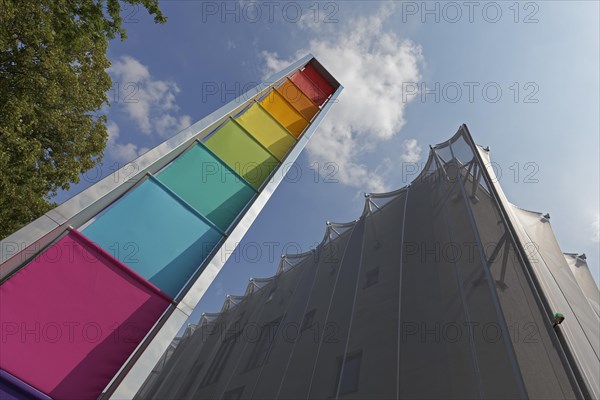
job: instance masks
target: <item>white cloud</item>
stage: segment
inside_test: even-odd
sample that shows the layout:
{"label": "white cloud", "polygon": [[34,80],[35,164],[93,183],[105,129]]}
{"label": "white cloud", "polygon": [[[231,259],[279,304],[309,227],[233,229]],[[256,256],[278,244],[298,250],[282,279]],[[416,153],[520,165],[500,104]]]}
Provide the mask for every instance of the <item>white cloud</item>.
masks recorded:
{"label": "white cloud", "polygon": [[279,56],[277,52],[262,51],[262,55],[264,59],[265,65],[265,74],[264,78],[269,78],[270,75],[288,67],[290,63],[295,60],[287,60],[279,58]]}
{"label": "white cloud", "polygon": [[139,148],[135,143],[118,143],[119,134],[120,134],[119,126],[113,121],[109,121],[107,124],[108,138],[106,150],[105,152],[117,161],[125,163],[131,161],[149,149],[147,147]]}
{"label": "white cloud", "polygon": [[[384,30],[383,24],[393,11],[390,5],[384,5],[375,15],[352,18],[347,24],[327,35],[319,35],[309,42],[308,48],[297,52],[292,59],[298,59],[310,52],[322,62],[345,87],[338,100],[307,147],[312,160],[320,163],[335,162],[340,170],[337,176],[342,183],[372,191],[387,191],[383,177],[375,173],[377,165],[370,167],[359,161],[367,152],[373,152],[377,145],[397,135],[405,123],[404,115],[406,103],[402,95],[402,82],[415,82],[420,80],[419,68],[422,61],[421,47],[408,40],[403,40],[391,31]],[[284,68],[293,60],[282,60],[276,53],[263,52],[267,76]],[[404,142],[403,157],[412,161],[418,161],[421,150],[415,138]],[[303,29],[311,25],[306,23]]]}
{"label": "white cloud", "polygon": [[400,156],[401,160],[405,162],[411,163],[415,163],[420,160],[421,156],[422,148],[418,143],[416,139],[412,138],[413,139],[405,139],[403,142],[403,152]]}
{"label": "white cloud", "polygon": [[221,281],[216,281],[215,283],[216,293],[219,297],[220,296],[224,294],[224,289],[223,284]]}
{"label": "white cloud", "polygon": [[296,25],[302,30],[306,30],[315,32],[319,32],[323,31],[323,27],[324,23],[322,22],[323,16],[318,15],[320,13],[306,12],[301,15],[301,16]]}
{"label": "white cloud", "polygon": [[169,114],[164,114],[156,118],[155,124],[155,128],[157,133],[162,136],[167,136],[174,133],[178,132],[191,125],[191,116],[186,115],[179,117],[175,117]]}
{"label": "white cloud", "polygon": [[190,125],[191,117],[187,115],[179,115],[179,108],[176,103],[176,96],[180,91],[175,82],[167,80],[157,80],[152,77],[148,68],[135,58],[128,56],[121,56],[118,60],[114,61],[108,71],[113,79],[113,86],[111,96],[112,101],[122,107],[125,112],[137,125],[141,131],[146,134],[157,133],[161,136],[170,136]]}
{"label": "white cloud", "polygon": [[592,234],[591,238],[592,242],[596,243],[600,243],[600,215],[596,214],[595,220],[592,222],[592,226],[591,228]]}

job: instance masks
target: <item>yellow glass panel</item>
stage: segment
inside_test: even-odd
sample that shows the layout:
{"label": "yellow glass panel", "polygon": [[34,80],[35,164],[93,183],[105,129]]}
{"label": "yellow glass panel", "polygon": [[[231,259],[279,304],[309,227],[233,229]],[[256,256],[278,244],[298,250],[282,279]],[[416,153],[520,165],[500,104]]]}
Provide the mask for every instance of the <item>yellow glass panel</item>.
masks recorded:
{"label": "yellow glass panel", "polygon": [[251,135],[281,161],[285,155],[294,144],[295,140],[284,127],[279,124],[268,112],[257,103],[255,103],[247,110],[243,114],[237,118],[238,123],[244,127]]}
{"label": "yellow glass panel", "polygon": [[265,180],[269,177],[271,173],[279,164],[278,160],[274,157],[258,143],[241,127],[234,120],[230,120],[217,131],[208,138],[204,143],[215,155],[246,179],[252,186],[258,190]]}
{"label": "yellow glass panel", "polygon": [[292,133],[297,139],[309,123],[307,119],[302,116],[293,106],[289,104],[281,94],[277,90],[273,90],[261,101],[261,105],[276,119]]}
{"label": "yellow glass panel", "polygon": [[278,92],[282,94],[288,102],[302,114],[306,119],[310,121],[313,117],[319,110],[317,106],[291,81],[288,78],[278,89],[277,87]]}

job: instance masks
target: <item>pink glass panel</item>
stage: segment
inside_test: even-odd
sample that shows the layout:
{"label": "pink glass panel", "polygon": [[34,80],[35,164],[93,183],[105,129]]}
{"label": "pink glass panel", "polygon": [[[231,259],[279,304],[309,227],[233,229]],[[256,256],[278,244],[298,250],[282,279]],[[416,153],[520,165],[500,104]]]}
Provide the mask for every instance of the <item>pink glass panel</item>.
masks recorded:
{"label": "pink glass panel", "polygon": [[48,395],[58,399],[96,399],[103,389],[170,303],[169,299],[155,287],[89,241],[78,232],[72,231],[49,248],[0,286],[0,319],[2,330],[2,354],[0,361],[1,368]]}

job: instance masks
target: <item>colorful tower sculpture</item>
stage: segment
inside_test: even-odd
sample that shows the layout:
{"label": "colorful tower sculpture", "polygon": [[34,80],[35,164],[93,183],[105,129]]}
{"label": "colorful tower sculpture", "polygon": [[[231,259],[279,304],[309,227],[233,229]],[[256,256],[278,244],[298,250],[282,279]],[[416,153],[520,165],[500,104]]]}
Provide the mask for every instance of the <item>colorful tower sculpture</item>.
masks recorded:
{"label": "colorful tower sculpture", "polygon": [[225,248],[231,251],[243,236],[285,175],[287,165],[295,160],[343,88],[316,59],[309,55],[145,154],[2,241],[0,273],[0,317],[2,325],[1,390],[14,396],[66,399],[95,399],[99,397],[131,398],[188,317],[226,260]]}

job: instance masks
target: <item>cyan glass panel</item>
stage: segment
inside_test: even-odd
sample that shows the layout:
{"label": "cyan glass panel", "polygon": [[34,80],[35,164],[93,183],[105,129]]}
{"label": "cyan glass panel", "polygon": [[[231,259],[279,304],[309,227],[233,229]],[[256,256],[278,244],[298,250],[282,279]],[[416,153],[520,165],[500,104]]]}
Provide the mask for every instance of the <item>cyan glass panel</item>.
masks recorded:
{"label": "cyan glass panel", "polygon": [[176,295],[222,237],[220,233],[197,215],[194,211],[177,200],[157,183],[149,179],[119,200],[83,230],[83,234],[152,283],[172,298]]}
{"label": "cyan glass panel", "polygon": [[255,188],[258,189],[271,173],[279,164],[278,160],[272,156],[241,127],[234,120],[230,120],[203,143],[222,160],[233,169]]}
{"label": "cyan glass panel", "polygon": [[254,189],[203,146],[198,144],[180,157],[156,177],[159,180],[222,230],[226,231],[228,227],[252,198],[255,193]]}

